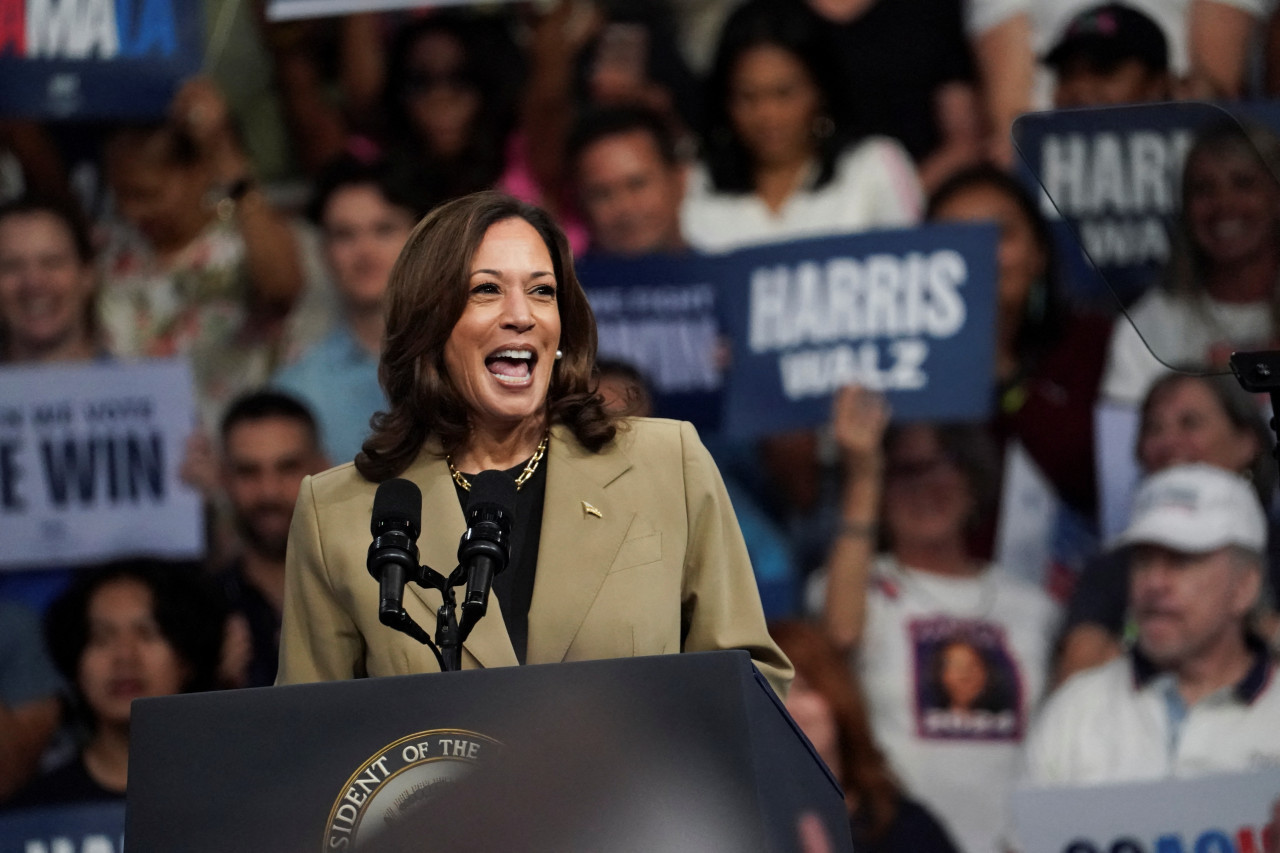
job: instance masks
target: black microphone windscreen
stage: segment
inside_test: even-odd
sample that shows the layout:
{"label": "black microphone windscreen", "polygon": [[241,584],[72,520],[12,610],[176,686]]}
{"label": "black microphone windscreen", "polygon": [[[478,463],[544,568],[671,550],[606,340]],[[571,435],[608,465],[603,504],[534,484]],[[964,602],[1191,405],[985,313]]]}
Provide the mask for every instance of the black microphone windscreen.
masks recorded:
{"label": "black microphone windscreen", "polygon": [[380,484],[375,494],[371,520],[371,531],[374,536],[379,535],[381,526],[389,522],[406,522],[411,526],[413,539],[417,536],[420,527],[422,498],[420,490],[415,483],[403,478],[392,478]]}
{"label": "black microphone windscreen", "polygon": [[482,507],[496,507],[510,516],[514,514],[517,490],[514,480],[510,475],[498,470],[485,470],[471,478],[471,488],[468,494],[466,509],[468,515]]}

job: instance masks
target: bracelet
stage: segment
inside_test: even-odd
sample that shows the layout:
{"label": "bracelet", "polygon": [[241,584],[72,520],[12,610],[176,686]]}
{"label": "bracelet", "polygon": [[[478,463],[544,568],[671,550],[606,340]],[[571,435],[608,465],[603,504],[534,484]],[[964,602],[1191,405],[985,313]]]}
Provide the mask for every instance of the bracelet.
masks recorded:
{"label": "bracelet", "polygon": [[878,525],[873,522],[850,522],[846,521],[841,524],[837,535],[840,537],[874,539],[878,532]]}

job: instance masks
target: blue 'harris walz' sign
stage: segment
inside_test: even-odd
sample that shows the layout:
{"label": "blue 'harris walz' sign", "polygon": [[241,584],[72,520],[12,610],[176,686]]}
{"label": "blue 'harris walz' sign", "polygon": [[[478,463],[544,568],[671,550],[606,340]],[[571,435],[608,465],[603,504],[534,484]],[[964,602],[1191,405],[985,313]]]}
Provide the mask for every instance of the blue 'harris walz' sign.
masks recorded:
{"label": "blue 'harris walz' sign", "polygon": [[0,114],[45,119],[146,118],[162,116],[180,80],[198,72],[202,54],[200,3],[189,0],[0,0],[0,110]]}
{"label": "blue 'harris walz' sign", "polygon": [[821,424],[829,418],[832,394],[843,385],[855,383],[885,392],[898,420],[974,420],[989,416],[993,384],[996,227],[985,225],[941,225],[793,242],[744,250],[723,257],[718,265],[719,303],[732,345],[731,367],[726,383],[722,427],[727,434],[746,437]]}

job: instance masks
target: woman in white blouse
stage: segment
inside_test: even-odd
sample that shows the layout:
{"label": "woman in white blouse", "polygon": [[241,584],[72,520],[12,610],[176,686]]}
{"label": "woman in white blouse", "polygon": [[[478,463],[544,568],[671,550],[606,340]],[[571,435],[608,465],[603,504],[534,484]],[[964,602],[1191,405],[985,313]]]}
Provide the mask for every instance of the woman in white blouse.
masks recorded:
{"label": "woman in white blouse", "polygon": [[901,144],[887,137],[869,137],[853,142],[852,130],[841,125],[841,102],[848,94],[816,37],[813,18],[803,7],[752,0],[737,9],[723,29],[709,83],[709,124],[705,138],[705,160],[693,171],[682,214],[684,232],[691,245],[706,251],[723,251],[754,244],[915,224],[922,210],[922,195],[913,165]]}

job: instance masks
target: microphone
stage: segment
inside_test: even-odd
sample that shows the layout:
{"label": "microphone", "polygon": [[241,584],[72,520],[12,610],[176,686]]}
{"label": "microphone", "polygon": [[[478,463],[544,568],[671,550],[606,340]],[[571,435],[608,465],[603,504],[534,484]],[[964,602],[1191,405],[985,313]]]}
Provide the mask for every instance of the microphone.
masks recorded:
{"label": "microphone", "polygon": [[381,622],[392,627],[400,626],[404,618],[402,602],[405,583],[418,574],[419,558],[416,542],[420,528],[422,496],[419,488],[411,481],[396,477],[380,484],[375,495],[371,519],[371,533],[374,538],[368,551],[367,566],[369,572],[379,583],[379,617]]}
{"label": "microphone", "polygon": [[473,476],[465,511],[468,528],[461,538],[458,551],[459,565],[466,571],[466,590],[462,606],[463,611],[464,635],[487,611],[487,604],[494,577],[507,567],[510,556],[510,535],[515,513],[516,487],[513,479],[502,471],[488,470]]}

